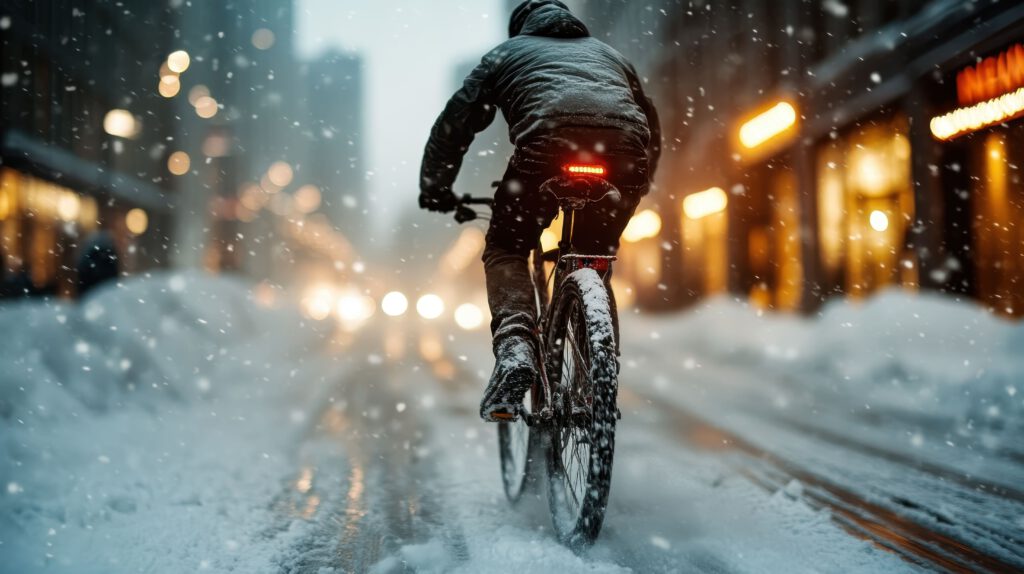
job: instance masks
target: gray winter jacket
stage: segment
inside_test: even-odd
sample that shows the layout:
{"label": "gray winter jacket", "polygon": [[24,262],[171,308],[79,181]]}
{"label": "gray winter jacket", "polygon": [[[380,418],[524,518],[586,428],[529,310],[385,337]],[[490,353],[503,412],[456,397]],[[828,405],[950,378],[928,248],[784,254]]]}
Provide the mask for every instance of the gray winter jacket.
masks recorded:
{"label": "gray winter jacket", "polygon": [[421,187],[425,192],[451,188],[462,162],[463,156],[477,133],[488,127],[500,108],[510,128],[510,141],[519,149],[535,147],[546,138],[564,128],[618,128],[634,136],[638,154],[648,156],[648,173],[652,178],[660,155],[661,134],[656,109],[644,93],[634,67],[614,49],[589,35],[588,29],[559,2],[551,0],[534,0],[517,10],[510,25],[510,38],[487,54],[466,79],[461,89],[455,93],[435,123],[427,143],[421,168]]}

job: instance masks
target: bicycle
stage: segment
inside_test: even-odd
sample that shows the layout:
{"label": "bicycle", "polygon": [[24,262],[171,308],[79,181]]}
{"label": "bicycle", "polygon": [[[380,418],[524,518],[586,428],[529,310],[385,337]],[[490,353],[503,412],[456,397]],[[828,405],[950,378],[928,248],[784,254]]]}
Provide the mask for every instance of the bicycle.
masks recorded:
{"label": "bicycle", "polygon": [[[578,253],[572,243],[573,223],[577,213],[589,204],[620,192],[604,178],[608,169],[600,165],[569,164],[563,167],[563,174],[548,179],[541,187],[541,192],[555,194],[563,220],[561,238],[556,248],[546,252],[539,242],[532,254],[532,276],[538,311],[539,382],[528,392],[515,421],[498,423],[499,447],[504,490],[513,505],[537,482],[535,461],[545,460],[549,504],[555,532],[561,542],[577,550],[593,544],[601,530],[609,496],[616,424],[620,416],[616,405],[618,367],[615,320],[608,283],[614,256]],[[469,204],[493,205],[491,198],[476,198],[464,195],[454,215],[460,224],[478,217]],[[555,263],[549,275],[544,263]],[[552,297],[547,295],[550,281]]]}

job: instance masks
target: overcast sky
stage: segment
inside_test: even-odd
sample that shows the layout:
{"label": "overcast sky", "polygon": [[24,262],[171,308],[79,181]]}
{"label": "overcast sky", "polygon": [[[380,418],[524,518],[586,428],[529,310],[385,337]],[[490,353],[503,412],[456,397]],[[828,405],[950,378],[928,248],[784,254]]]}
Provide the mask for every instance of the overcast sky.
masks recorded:
{"label": "overcast sky", "polygon": [[469,60],[477,59],[505,38],[507,27],[507,15],[500,0],[296,0],[296,47],[301,57],[308,58],[333,47],[359,52],[364,58],[366,116],[364,122],[369,170],[373,172],[369,186],[377,201],[376,214],[383,214],[383,224],[393,222],[398,215],[397,202],[415,206],[419,162],[430,127],[452,92],[455,67]]}

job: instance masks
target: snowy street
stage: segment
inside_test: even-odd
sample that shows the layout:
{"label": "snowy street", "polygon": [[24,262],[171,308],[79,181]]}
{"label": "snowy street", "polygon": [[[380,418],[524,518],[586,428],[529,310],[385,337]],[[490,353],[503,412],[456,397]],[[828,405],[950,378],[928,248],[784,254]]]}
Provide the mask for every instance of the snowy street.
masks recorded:
{"label": "snowy street", "polygon": [[1024,0],[650,0],[249,0],[5,0],[0,3],[0,574],[685,573],[733,574],[1024,573]]}
{"label": "snowy street", "polygon": [[[596,547],[578,556],[554,540],[543,494],[510,508],[500,487],[495,427],[479,421],[476,406],[491,365],[487,338],[436,322],[378,316],[355,334],[332,331],[326,323],[303,322],[285,302],[257,303],[247,283],[195,274],[165,274],[103,290],[81,303],[17,303],[0,307],[0,325],[22,324],[27,335],[0,350],[3,374],[0,546],[4,572],[363,572],[550,572],[658,572],[1009,571],[1024,567],[1024,456],[1019,439],[1024,409],[1018,389],[1024,331],[962,303],[890,292],[860,306],[846,303],[827,308],[817,320],[765,316],[721,299],[682,314],[659,317],[626,316],[616,457],[609,513]],[[884,314],[890,326],[875,333],[871,325]],[[60,352],[40,354],[41,339]]]}

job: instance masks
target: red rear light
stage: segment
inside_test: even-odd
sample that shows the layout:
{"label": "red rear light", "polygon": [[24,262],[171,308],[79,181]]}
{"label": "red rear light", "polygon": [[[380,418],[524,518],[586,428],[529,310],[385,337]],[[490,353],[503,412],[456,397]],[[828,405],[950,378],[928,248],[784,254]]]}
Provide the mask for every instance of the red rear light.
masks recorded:
{"label": "red rear light", "polygon": [[606,169],[603,165],[589,164],[569,164],[564,166],[564,170],[570,175],[583,176],[604,176],[608,173]]}

